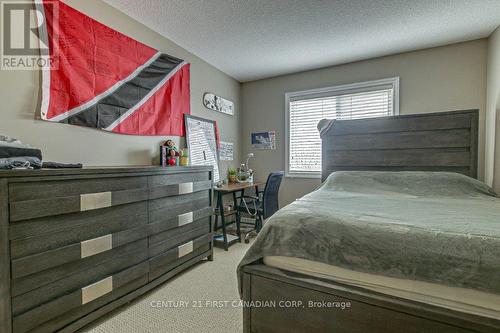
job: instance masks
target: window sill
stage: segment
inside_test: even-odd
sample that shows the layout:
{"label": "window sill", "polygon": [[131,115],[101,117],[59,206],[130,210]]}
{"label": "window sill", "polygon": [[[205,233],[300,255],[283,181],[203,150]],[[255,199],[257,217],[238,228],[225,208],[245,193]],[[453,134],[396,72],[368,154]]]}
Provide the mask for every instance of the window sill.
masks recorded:
{"label": "window sill", "polygon": [[285,177],[288,178],[297,178],[316,179],[321,179],[321,172],[317,173],[298,172],[286,172]]}

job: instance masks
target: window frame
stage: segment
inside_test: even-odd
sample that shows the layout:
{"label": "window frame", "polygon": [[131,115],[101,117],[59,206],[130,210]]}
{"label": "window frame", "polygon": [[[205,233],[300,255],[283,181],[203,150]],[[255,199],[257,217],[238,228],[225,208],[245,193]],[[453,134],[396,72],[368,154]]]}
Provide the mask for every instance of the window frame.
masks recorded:
{"label": "window frame", "polygon": [[356,83],[346,84],[314,89],[299,91],[285,93],[285,177],[290,178],[321,178],[321,171],[311,172],[290,171],[290,101],[299,97],[304,97],[311,98],[322,95],[328,96],[330,94],[334,95],[339,92],[344,92],[349,93],[350,90],[368,90],[373,87],[387,85],[392,85],[393,89],[393,106],[392,104],[393,115],[399,115],[399,104],[400,77],[392,77],[383,79],[360,82]]}

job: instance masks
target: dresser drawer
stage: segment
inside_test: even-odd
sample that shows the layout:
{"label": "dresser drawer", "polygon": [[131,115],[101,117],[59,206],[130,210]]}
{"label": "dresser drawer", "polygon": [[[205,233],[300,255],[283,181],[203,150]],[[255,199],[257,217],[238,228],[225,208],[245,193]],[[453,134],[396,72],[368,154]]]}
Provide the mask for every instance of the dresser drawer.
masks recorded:
{"label": "dresser drawer", "polygon": [[[136,228],[147,224],[148,220],[147,201],[137,203],[104,209],[99,215],[81,213],[62,215],[55,217],[32,220],[28,222],[19,223],[10,226],[11,236],[11,258],[16,259],[60,248],[107,235],[114,234],[130,229]],[[39,232],[35,235],[32,228]],[[45,227],[45,230],[40,230],[41,227]]]}
{"label": "dresser drawer", "polygon": [[18,182],[9,184],[9,202],[15,202],[51,198],[56,198],[89,193],[96,193],[110,191],[116,191],[134,189],[147,188],[148,184],[148,176],[142,176],[140,177],[107,177],[76,179],[50,179],[39,181]]}
{"label": "dresser drawer", "polygon": [[12,278],[18,278],[65,264],[100,254],[122,246],[129,243],[142,239],[147,238],[149,234],[146,223],[135,228],[108,234],[58,248],[40,253],[12,260],[11,269],[11,274]]}
{"label": "dresser drawer", "polygon": [[192,211],[188,210],[181,210],[179,214],[177,215],[164,216],[160,219],[153,223],[149,224],[150,235],[154,236],[163,232],[190,224],[205,218],[205,221],[208,221],[208,218],[213,215],[213,209],[210,207],[206,207]]}
{"label": "dresser drawer", "polygon": [[[142,255],[148,251],[148,240],[145,238],[99,254],[58,266],[19,278],[12,279],[12,289],[11,287],[12,298],[55,282],[67,279],[74,275],[83,274],[83,272],[90,270],[95,267],[101,265],[109,265],[115,267],[119,270],[129,266],[127,260],[121,257],[133,254],[138,254]],[[117,260],[120,256],[121,260]]]}
{"label": "dresser drawer", "polygon": [[148,180],[149,184],[149,187],[153,188],[158,186],[169,185],[191,182],[199,182],[206,181],[210,180],[208,172],[195,172],[191,173],[176,174],[164,175],[158,175],[150,176]]}
{"label": "dresser drawer", "polygon": [[[69,311],[77,311],[83,307],[94,302],[98,303],[99,299],[108,296],[112,296],[114,290],[119,290],[135,280],[140,279],[144,285],[147,281],[143,278],[147,276],[149,268],[148,261],[142,263],[117,273],[95,281],[81,288],[77,289],[58,298],[54,299],[28,311],[18,315],[14,315],[13,322],[14,333],[22,333],[40,327],[41,324],[64,314]],[[142,285],[136,285],[135,288],[139,287]]]}
{"label": "dresser drawer", "polygon": [[210,250],[210,246],[212,234],[208,234],[179,245],[159,255],[149,259],[150,269],[149,277],[150,281],[155,279],[166,273],[185,262]]}
{"label": "dresser drawer", "polygon": [[165,185],[156,185],[152,187],[151,186],[149,199],[155,199],[163,197],[173,196],[180,195],[184,195],[197,192],[206,190],[210,190],[212,186],[212,183],[209,179],[204,181],[192,181],[180,183]]}
{"label": "dresser drawer", "polygon": [[210,191],[207,190],[199,192],[193,193],[180,196],[159,198],[149,202],[149,223],[157,223],[169,220],[181,214],[202,209],[210,206]]}
{"label": "dresser drawer", "polygon": [[51,234],[63,231],[68,231],[73,229],[82,227],[95,228],[97,225],[111,230],[113,225],[123,225],[125,220],[127,227],[133,227],[137,219],[140,224],[143,219],[147,219],[148,213],[148,206],[147,202],[137,202],[124,205],[96,210],[39,218],[13,223],[9,225],[9,236],[10,240],[33,237],[47,234]]}
{"label": "dresser drawer", "polygon": [[149,187],[152,188],[159,188],[166,185],[173,185],[182,183],[199,182],[210,181],[209,173],[205,172],[194,172],[192,173],[175,174],[167,175],[156,175],[148,177]]}
{"label": "dresser drawer", "polygon": [[18,296],[12,298],[12,310],[15,315],[22,313],[30,309],[75,290],[101,279],[147,260],[148,254],[145,241],[143,241],[143,247],[135,251],[122,253],[118,254],[111,260],[106,261],[98,265],[93,266],[72,275],[67,276],[62,279],[54,281],[38,288]]}
{"label": "dresser drawer", "polygon": [[9,188],[10,221],[13,222],[42,217],[99,209],[148,199],[149,193],[147,177],[126,177],[120,178],[60,180],[38,182],[12,183]]}
{"label": "dresser drawer", "polygon": [[204,218],[191,224],[171,230],[154,235],[149,238],[149,256],[152,257],[156,256],[163,252],[167,251],[183,243],[200,236],[210,233],[209,226],[207,219]]}
{"label": "dresser drawer", "polygon": [[[64,332],[74,332],[74,329],[64,330],[67,326],[87,315],[92,315],[91,313],[103,307],[110,307],[110,303],[117,300],[122,297],[127,295],[147,284],[148,280],[148,276],[147,274],[128,283],[121,287],[115,289],[110,293],[103,296],[91,302],[68,311],[61,315],[40,324],[39,324],[29,332],[32,333],[51,333],[62,330]],[[101,315],[94,315],[95,319]]]}

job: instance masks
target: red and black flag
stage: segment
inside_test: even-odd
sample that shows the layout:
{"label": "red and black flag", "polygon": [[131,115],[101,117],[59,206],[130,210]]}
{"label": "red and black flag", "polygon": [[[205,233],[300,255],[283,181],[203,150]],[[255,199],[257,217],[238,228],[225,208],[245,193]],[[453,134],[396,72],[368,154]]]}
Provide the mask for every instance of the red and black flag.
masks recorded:
{"label": "red and black flag", "polygon": [[36,8],[42,13],[46,24],[40,30],[41,38],[48,42],[51,57],[53,61],[50,69],[42,70],[42,96],[40,116],[43,120],[97,128],[117,133],[139,135],[183,135],[183,114],[190,114],[190,65],[181,59],[160,52],[110,28],[59,1],[45,0]]}

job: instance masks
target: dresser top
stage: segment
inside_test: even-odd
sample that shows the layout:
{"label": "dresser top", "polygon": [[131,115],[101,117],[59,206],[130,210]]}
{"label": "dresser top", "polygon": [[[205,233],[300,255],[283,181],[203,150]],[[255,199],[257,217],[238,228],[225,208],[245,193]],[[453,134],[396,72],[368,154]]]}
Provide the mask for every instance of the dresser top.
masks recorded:
{"label": "dresser top", "polygon": [[205,172],[212,171],[212,167],[210,166],[163,167],[155,166],[113,166],[107,167],[99,166],[101,167],[96,167],[49,169],[11,170],[0,170],[0,178],[34,177],[67,176],[92,175],[107,175],[111,174],[116,175],[132,175],[173,174],[195,172]]}

